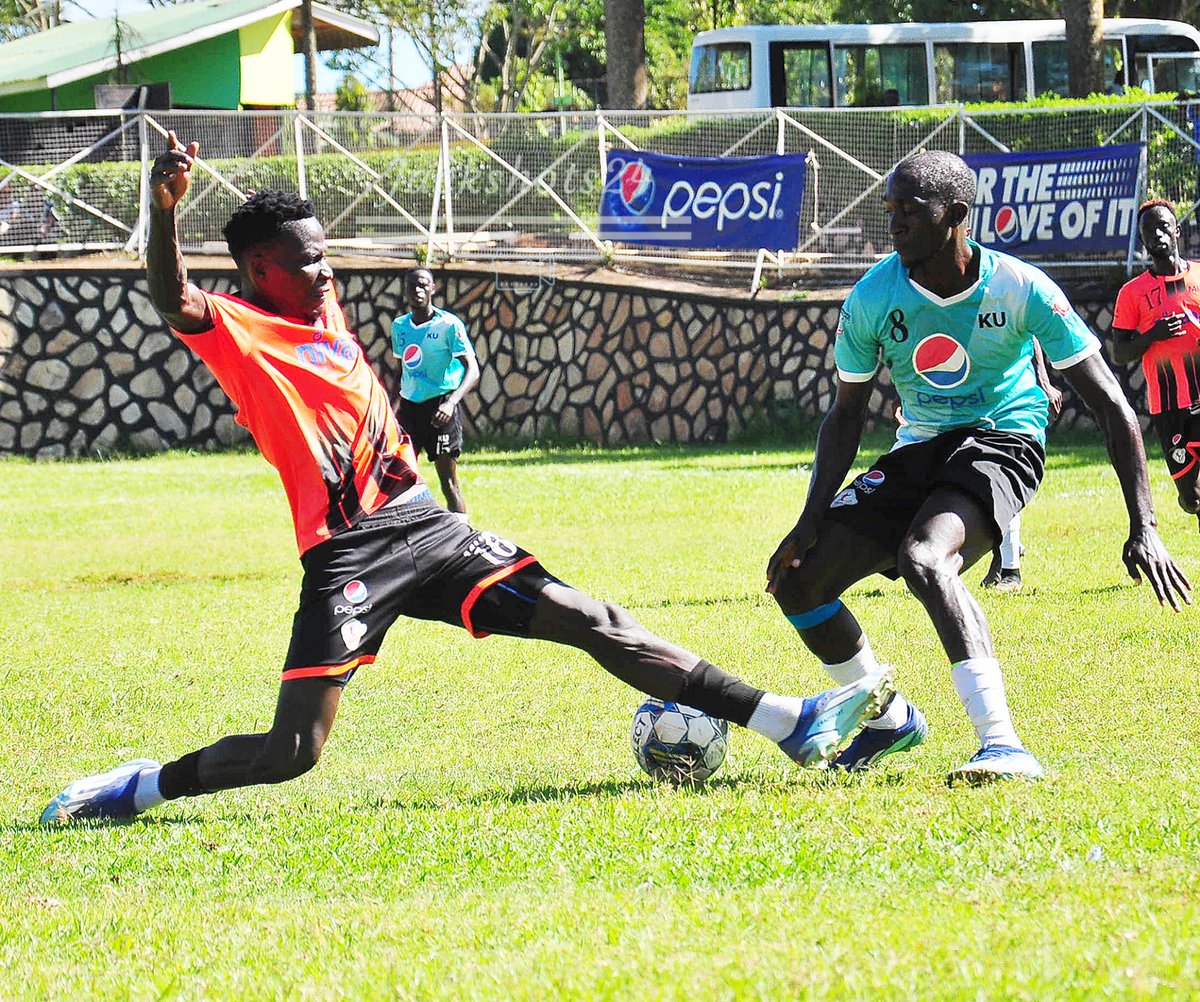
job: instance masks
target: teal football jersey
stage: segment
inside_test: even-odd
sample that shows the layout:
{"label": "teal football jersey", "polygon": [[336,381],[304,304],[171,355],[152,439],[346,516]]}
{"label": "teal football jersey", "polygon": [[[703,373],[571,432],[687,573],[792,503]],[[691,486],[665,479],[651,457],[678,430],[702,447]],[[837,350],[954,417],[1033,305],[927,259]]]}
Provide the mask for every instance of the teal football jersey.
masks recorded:
{"label": "teal football jersey", "polygon": [[835,359],[841,381],[868,382],[883,363],[900,397],[905,422],[898,431],[897,446],[928,439],[947,430],[964,427],[992,428],[1029,436],[1044,444],[1048,413],[1047,397],[1037,382],[1033,359],[1033,339],[1039,342],[1051,366],[1064,369],[1101,350],[1100,342],[1076,313],[1058,287],[1043,271],[1014,257],[972,244],[980,254],[980,278],[971,288],[945,300],[912,282],[896,253],[879,262],[855,286],[843,307],[835,345]]}
{"label": "teal football jersey", "polygon": [[391,334],[393,355],[400,359],[401,379],[401,395],[404,399],[419,403],[450,393],[462,383],[466,370],[462,357],[475,354],[461,320],[453,314],[434,307],[431,319],[422,324],[414,324],[410,312],[393,321]]}

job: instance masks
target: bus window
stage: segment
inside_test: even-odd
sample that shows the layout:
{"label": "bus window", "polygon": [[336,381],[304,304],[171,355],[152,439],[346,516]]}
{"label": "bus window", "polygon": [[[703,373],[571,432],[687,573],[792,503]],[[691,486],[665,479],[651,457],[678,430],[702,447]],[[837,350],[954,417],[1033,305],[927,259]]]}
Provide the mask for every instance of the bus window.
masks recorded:
{"label": "bus window", "polygon": [[970,43],[934,44],[934,64],[937,102],[942,103],[1008,101],[1024,99],[1026,86],[1023,46],[1019,43]]}
{"label": "bus window", "polygon": [[919,105],[928,103],[927,76],[924,45],[837,45],[835,52],[837,98],[839,106],[864,107],[894,104]]}
{"label": "bus window", "polygon": [[1154,92],[1187,92],[1191,94],[1200,91],[1200,56],[1194,53],[1184,54],[1175,54],[1148,54],[1137,57],[1138,64],[1145,60],[1147,68],[1144,74],[1152,80]]}
{"label": "bus window", "polygon": [[693,48],[689,87],[691,93],[709,93],[745,90],[749,89],[751,81],[751,51],[749,43],[717,43]]}
{"label": "bus window", "polygon": [[[1070,94],[1065,41],[1033,41],[1032,54],[1035,94],[1041,96],[1050,94],[1064,98]],[[1119,39],[1106,38],[1103,42],[1104,50],[1106,93],[1121,93],[1125,82],[1121,44]]]}
{"label": "bus window", "polygon": [[828,45],[772,42],[769,47],[771,66],[771,104],[777,107],[830,107],[832,103],[830,93],[830,66]]}

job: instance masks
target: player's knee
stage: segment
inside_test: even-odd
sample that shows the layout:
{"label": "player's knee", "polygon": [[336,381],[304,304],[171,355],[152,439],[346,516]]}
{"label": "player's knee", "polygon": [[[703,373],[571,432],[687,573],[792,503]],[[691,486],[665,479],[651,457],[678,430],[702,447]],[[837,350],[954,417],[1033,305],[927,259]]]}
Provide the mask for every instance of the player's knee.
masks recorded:
{"label": "player's knee", "polygon": [[773,595],[782,612],[789,616],[825,606],[839,597],[835,589],[826,582],[818,574],[804,572],[805,567],[787,570],[775,590]]}
{"label": "player's knee", "polygon": [[277,736],[273,733],[266,749],[256,764],[262,781],[268,783],[279,783],[298,778],[315,767],[320,757],[324,740],[314,733],[295,732],[290,734]]}
{"label": "player's knee", "polygon": [[910,537],[903,542],[898,552],[897,563],[897,572],[914,593],[919,594],[936,586],[939,581],[947,577],[956,576],[957,570],[952,568],[952,562],[944,551],[925,540],[914,539]]}

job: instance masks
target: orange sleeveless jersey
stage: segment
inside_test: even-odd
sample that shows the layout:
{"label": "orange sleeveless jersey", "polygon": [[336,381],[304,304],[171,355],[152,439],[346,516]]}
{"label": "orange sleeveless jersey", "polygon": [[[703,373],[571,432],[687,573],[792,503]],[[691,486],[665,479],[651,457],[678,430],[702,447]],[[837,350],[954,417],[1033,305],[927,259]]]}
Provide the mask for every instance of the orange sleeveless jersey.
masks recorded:
{"label": "orange sleeveless jersey", "polygon": [[1141,358],[1150,414],[1158,414],[1165,410],[1186,409],[1200,404],[1200,266],[1189,261],[1183,273],[1175,276],[1160,276],[1147,271],[1126,283],[1118,293],[1112,322],[1114,327],[1145,333],[1159,320],[1174,313],[1185,316],[1182,335],[1153,343]]}
{"label": "orange sleeveless jersey", "polygon": [[236,420],[249,430],[264,457],[277,469],[289,500],[300,553],[346,529],[421,482],[409,436],[401,430],[391,410],[384,390],[365,358],[361,346],[346,327],[344,315],[332,291],[316,326],[277,317],[231,295],[204,293],[215,326],[198,334],[175,333],[204,361],[237,408]]}

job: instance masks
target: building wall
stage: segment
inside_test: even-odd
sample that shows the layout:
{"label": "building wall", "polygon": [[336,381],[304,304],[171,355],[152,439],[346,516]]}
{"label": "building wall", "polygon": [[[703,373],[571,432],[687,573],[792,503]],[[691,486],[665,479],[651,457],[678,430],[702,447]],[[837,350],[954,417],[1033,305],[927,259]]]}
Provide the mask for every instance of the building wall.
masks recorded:
{"label": "building wall", "polygon": [[275,17],[242,28],[239,32],[240,52],[240,103],[245,106],[291,106],[295,99],[292,72],[294,49],[290,27],[292,12],[286,11]]}
{"label": "building wall", "polygon": [[[577,437],[598,443],[721,441],[782,411],[819,416],[829,407],[834,387],[832,344],[840,304],[837,300],[762,301],[735,294],[702,296],[561,280],[550,283],[481,271],[455,271],[440,276],[440,303],[463,317],[480,357],[481,385],[465,402],[465,423],[470,437]],[[70,272],[29,267],[0,273],[0,453],[49,458],[86,455],[117,449],[208,448],[245,440],[228,401],[204,366],[166,330],[150,305],[143,273],[132,269]],[[400,272],[379,268],[339,273],[346,318],[389,387],[396,381],[388,337],[390,319],[404,310]],[[869,420],[891,428],[893,398],[885,382],[872,396]],[[234,291],[235,275],[222,270],[193,273],[192,278],[213,291]],[[1076,304],[1094,329],[1106,331],[1112,318],[1108,302]],[[1090,422],[1078,402],[1069,394],[1061,424],[1068,427]],[[1127,388],[1141,400],[1137,370]]]}

